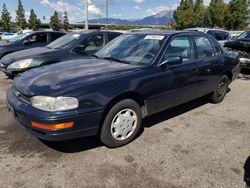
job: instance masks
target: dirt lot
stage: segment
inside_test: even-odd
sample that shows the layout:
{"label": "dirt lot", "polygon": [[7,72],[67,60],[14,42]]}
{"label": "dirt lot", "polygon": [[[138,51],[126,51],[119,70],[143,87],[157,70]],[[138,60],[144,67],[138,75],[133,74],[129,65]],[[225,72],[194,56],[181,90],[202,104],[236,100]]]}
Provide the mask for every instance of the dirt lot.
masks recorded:
{"label": "dirt lot", "polygon": [[14,122],[5,105],[5,92],[11,85],[11,81],[5,79],[4,75],[0,72],[0,187],[86,187],[154,187],[177,188],[240,188],[244,187],[243,178],[244,171],[243,166],[250,153],[250,93],[250,80],[238,79],[231,85],[231,89],[224,102],[218,105],[209,104],[200,99],[145,119],[144,123],[144,131],[134,142],[124,147],[116,149],[109,149],[99,143],[95,137],[81,139],[72,141],[55,143],[43,142],[28,134]]}

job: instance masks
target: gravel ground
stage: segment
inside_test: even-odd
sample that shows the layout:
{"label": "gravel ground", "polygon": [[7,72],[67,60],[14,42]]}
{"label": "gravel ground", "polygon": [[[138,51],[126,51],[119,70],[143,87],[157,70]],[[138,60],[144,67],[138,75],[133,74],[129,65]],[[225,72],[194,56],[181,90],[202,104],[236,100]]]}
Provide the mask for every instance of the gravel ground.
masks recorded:
{"label": "gravel ground", "polygon": [[243,166],[250,153],[250,128],[250,80],[248,76],[237,80],[230,86],[231,90],[226,97],[223,103],[215,105],[206,103],[204,99],[200,99],[177,107],[155,115],[144,120],[144,131],[135,141],[128,145],[117,149],[109,149],[99,143],[95,137],[86,138],[64,142],[43,142],[25,132],[13,119],[7,109],[5,102],[5,95],[7,88],[11,87],[11,81],[6,79],[4,75],[0,72],[0,184],[0,188],[11,187],[67,187],[149,187],[180,188],[240,188],[244,187],[243,176],[244,172]]}

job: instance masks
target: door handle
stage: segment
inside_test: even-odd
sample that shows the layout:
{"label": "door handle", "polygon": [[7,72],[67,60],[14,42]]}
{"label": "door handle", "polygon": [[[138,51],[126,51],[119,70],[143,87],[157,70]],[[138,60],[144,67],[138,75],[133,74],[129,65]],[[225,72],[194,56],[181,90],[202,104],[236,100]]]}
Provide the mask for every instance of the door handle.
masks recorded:
{"label": "door handle", "polygon": [[199,69],[197,68],[193,69],[191,69],[193,70],[190,72],[195,73],[199,72]]}

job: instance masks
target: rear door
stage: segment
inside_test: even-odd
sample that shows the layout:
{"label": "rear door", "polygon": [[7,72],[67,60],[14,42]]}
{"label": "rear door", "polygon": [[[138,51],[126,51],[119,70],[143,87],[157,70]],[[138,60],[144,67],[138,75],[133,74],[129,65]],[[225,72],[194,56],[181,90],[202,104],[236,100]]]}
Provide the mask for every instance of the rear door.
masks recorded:
{"label": "rear door", "polygon": [[208,37],[204,35],[194,35],[193,37],[195,45],[196,51],[196,58],[198,62],[199,80],[199,96],[202,96],[211,93],[215,88],[222,72],[222,68],[224,64],[224,56],[218,43],[209,37]]}
{"label": "rear door", "polygon": [[160,62],[164,62],[169,58],[181,57],[183,61],[182,64],[166,65],[167,67],[163,69],[163,68],[158,67],[158,71],[155,82],[154,86],[158,95],[156,96],[155,113],[163,110],[177,105],[191,100],[197,98],[198,94],[198,87],[199,85],[197,81],[197,77],[198,73],[197,68],[198,68],[198,64],[194,57],[195,56],[193,42],[189,35],[183,35],[173,38],[166,49]]}

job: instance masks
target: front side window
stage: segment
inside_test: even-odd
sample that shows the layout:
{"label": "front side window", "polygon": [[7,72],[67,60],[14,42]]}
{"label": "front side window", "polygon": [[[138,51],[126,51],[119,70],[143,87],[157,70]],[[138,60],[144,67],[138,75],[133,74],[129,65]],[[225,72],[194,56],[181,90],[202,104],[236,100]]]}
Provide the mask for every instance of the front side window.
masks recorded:
{"label": "front side window", "polygon": [[185,62],[189,61],[193,59],[193,50],[191,42],[189,37],[187,36],[181,36],[174,38],[170,43],[165,52],[163,61],[167,61],[168,59],[173,58],[179,57],[181,58],[183,62]]}
{"label": "front side window", "polygon": [[27,40],[32,43],[42,43],[47,42],[47,34],[45,33],[39,33],[35,34],[31,36],[26,39]]}
{"label": "front side window", "polygon": [[104,58],[115,59],[119,61],[121,61],[132,64],[141,65],[148,65],[152,63],[154,59],[157,55],[164,41],[165,37],[164,35],[156,35],[136,34],[126,34],[118,37],[113,40],[109,43],[102,49],[98,52],[95,54],[100,58]]}
{"label": "front side window", "polygon": [[215,55],[214,50],[208,38],[203,36],[194,36],[195,43],[196,43],[198,59],[201,59],[213,56]]}
{"label": "front side window", "polygon": [[81,42],[81,43],[79,44],[84,46],[84,52],[97,51],[101,49],[103,47],[104,43],[104,38],[102,34],[98,35],[96,35],[88,37]]}

